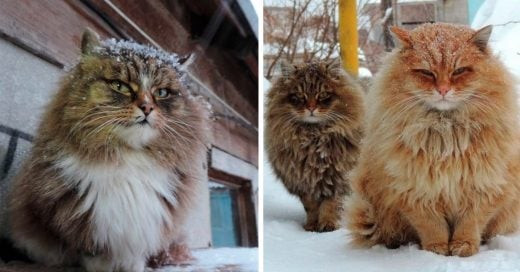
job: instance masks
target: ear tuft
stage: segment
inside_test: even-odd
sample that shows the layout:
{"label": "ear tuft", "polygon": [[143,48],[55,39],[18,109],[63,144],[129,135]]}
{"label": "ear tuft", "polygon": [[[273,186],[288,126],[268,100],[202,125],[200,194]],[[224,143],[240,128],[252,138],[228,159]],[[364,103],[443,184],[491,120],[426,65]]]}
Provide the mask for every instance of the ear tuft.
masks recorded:
{"label": "ear tuft", "polygon": [[325,65],[327,72],[334,78],[339,78],[344,72],[344,71],[341,60],[340,58],[336,58],[327,62]]}
{"label": "ear tuft", "polygon": [[401,47],[411,47],[411,45],[412,45],[410,36],[409,31],[405,30],[405,29],[394,26],[393,26],[389,28],[391,29],[390,30],[394,39],[394,42],[401,45]]}
{"label": "ear tuft", "polygon": [[91,55],[94,51],[95,48],[100,46],[100,39],[97,33],[92,30],[93,29],[87,28],[86,28],[82,35],[81,42],[81,52],[85,55]]}
{"label": "ear tuft", "polygon": [[492,32],[492,25],[488,25],[476,31],[476,33],[472,36],[473,37],[469,40],[475,45],[483,52],[486,50],[488,42]]}
{"label": "ear tuft", "polygon": [[288,77],[295,71],[296,67],[293,65],[289,63],[285,60],[281,60],[280,63],[280,67],[282,76],[284,77]]}

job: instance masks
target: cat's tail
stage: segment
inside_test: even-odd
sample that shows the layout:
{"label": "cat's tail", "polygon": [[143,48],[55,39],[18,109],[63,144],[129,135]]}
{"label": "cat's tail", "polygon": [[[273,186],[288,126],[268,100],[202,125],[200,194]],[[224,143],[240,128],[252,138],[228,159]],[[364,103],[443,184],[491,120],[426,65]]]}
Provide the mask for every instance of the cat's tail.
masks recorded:
{"label": "cat's tail", "polygon": [[372,204],[361,196],[355,193],[346,198],[344,205],[345,212],[344,221],[345,225],[350,232],[352,239],[351,243],[357,247],[370,247],[378,243],[381,238],[381,234],[377,225],[375,212]]}

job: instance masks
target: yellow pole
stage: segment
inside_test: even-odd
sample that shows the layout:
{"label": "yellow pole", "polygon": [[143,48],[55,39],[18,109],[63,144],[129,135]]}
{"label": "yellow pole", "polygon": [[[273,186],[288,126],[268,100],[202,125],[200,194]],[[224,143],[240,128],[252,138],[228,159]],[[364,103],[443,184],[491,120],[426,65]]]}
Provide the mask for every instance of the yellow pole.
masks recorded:
{"label": "yellow pole", "polygon": [[358,76],[358,36],[357,27],[356,4],[356,0],[339,0],[339,34],[340,52],[344,68],[353,75]]}

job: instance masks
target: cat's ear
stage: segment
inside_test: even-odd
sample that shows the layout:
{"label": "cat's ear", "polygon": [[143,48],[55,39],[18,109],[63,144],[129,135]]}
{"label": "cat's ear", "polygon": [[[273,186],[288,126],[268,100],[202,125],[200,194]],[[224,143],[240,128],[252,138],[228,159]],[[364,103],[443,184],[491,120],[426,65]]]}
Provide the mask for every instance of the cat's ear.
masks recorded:
{"label": "cat's ear", "polygon": [[476,31],[476,33],[471,37],[470,41],[477,46],[480,50],[484,52],[486,50],[488,42],[492,32],[492,25],[488,25]]}
{"label": "cat's ear", "polygon": [[393,26],[389,28],[391,32],[395,42],[403,47],[411,47],[411,40],[410,35],[408,31],[402,28],[396,27],[397,26]]}
{"label": "cat's ear", "polygon": [[86,28],[82,35],[81,42],[81,52],[85,55],[91,55],[94,51],[95,48],[100,46],[100,39],[97,33],[90,29],[91,28]]}
{"label": "cat's ear", "polygon": [[325,66],[329,74],[336,78],[340,77],[344,72],[341,60],[340,58],[336,58],[326,62]]}
{"label": "cat's ear", "polygon": [[280,63],[280,67],[282,76],[284,77],[288,77],[295,71],[296,67],[292,64],[289,63],[285,60],[281,60]]}
{"label": "cat's ear", "polygon": [[196,58],[196,54],[194,53],[189,53],[189,54],[182,56],[178,56],[177,64],[179,65],[178,68],[179,70],[183,71],[187,71],[188,69],[195,60]]}
{"label": "cat's ear", "polygon": [[192,58],[192,54],[190,53],[188,54],[183,56],[179,56],[178,59],[177,63],[180,65],[187,65],[192,62],[194,58]]}

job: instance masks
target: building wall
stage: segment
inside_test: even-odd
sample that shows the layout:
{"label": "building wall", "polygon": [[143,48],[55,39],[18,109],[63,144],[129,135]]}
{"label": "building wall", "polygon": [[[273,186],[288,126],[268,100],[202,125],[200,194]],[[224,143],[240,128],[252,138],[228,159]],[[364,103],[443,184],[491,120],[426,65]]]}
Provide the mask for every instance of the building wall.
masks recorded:
{"label": "building wall", "polygon": [[467,0],[442,0],[441,3],[443,3],[443,22],[453,23],[460,24],[468,24],[469,20],[468,19],[468,4]]}

